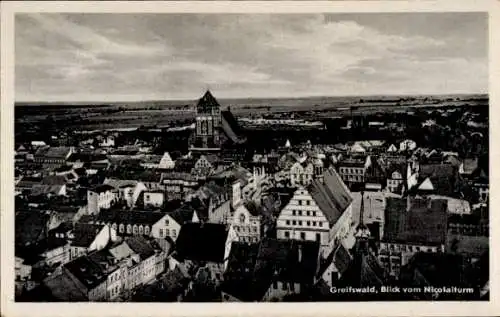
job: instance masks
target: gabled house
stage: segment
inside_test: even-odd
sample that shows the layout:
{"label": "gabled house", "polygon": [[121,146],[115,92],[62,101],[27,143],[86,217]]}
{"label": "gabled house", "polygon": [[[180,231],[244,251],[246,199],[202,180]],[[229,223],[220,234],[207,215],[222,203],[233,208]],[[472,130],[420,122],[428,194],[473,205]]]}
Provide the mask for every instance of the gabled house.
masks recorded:
{"label": "gabled house", "polygon": [[158,169],[165,170],[174,169],[175,165],[175,163],[168,152],[165,152],[162,157],[159,163],[158,168]]}
{"label": "gabled house", "polygon": [[254,243],[259,241],[261,236],[261,219],[262,217],[259,211],[259,207],[253,202],[249,202],[247,201],[237,206],[231,218],[229,219],[229,223],[236,233],[240,242]]}
{"label": "gabled house", "polygon": [[92,224],[84,223],[76,223],[73,229],[69,234],[68,238],[70,245],[70,254],[69,258],[72,260],[95,250],[103,250],[108,244],[117,240],[117,234],[116,230],[107,225]]}
{"label": "gabled house", "polygon": [[336,246],[337,242],[346,237],[350,229],[352,214],[352,197],[350,192],[334,169],[331,168],[325,171],[323,179],[314,180],[307,188],[300,188],[294,193],[293,197],[290,201],[282,210],[277,220],[277,235],[278,239],[291,239],[315,241],[319,242],[323,252],[329,251]]}
{"label": "gabled house", "polygon": [[371,165],[371,156],[357,156],[355,157],[345,158],[345,159],[337,163],[337,167],[338,173],[345,184],[351,187],[355,187],[366,182],[366,174],[367,170]]}
{"label": "gabled house", "polygon": [[293,186],[306,186],[312,181],[314,172],[314,167],[311,161],[305,160],[301,162],[296,162],[291,166],[290,171],[290,181]]}
{"label": "gabled house", "polygon": [[192,170],[192,174],[194,174],[197,178],[201,179],[205,179],[208,176],[214,172],[217,166],[218,157],[216,155],[212,154],[207,154],[203,155],[203,153],[196,161]]}

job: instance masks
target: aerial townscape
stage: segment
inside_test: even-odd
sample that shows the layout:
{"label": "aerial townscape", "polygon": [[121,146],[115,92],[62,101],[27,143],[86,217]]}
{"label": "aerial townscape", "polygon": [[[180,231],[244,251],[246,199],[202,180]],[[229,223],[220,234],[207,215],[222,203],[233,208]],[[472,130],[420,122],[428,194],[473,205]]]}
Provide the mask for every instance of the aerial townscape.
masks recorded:
{"label": "aerial townscape", "polygon": [[164,104],[157,102],[137,104],[16,105],[15,166],[15,283],[16,301],[43,302],[252,302],[402,300],[487,300],[489,296],[489,228],[488,97],[484,95],[319,98],[304,98],[289,105],[290,99],[220,100],[208,89],[198,100]]}

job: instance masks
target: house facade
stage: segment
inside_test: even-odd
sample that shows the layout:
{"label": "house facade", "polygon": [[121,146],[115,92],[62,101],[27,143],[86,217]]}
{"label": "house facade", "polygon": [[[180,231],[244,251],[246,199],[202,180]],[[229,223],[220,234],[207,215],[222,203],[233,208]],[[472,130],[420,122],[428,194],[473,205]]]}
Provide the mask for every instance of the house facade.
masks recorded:
{"label": "house facade", "polygon": [[362,184],[366,182],[366,176],[367,168],[371,165],[371,161],[370,156],[359,158],[348,158],[341,161],[337,164],[338,168],[337,169],[340,176],[343,182],[350,187]]}
{"label": "house facade", "polygon": [[[255,208],[247,208],[249,204],[240,204],[235,210],[233,215],[230,219],[229,223],[236,233],[240,242],[254,243],[259,241],[261,236],[261,216]],[[248,209],[252,209],[251,213]]]}
{"label": "house facade", "polygon": [[87,196],[88,210],[89,214],[94,215],[98,214],[102,208],[108,209],[111,208],[112,203],[117,201],[118,196],[116,190],[112,186],[108,185],[99,185],[87,191]]}
{"label": "house facade", "polygon": [[300,188],[296,191],[288,204],[283,208],[277,220],[277,235],[278,239],[292,239],[314,241],[319,242],[322,252],[327,252],[337,244],[338,242],[346,237],[350,229],[352,214],[352,197],[350,192],[334,169],[327,169],[322,180],[315,180],[306,188]]}
{"label": "house facade", "polygon": [[154,207],[160,207],[164,204],[165,200],[165,195],[163,191],[145,191],[144,194],[144,206],[147,207],[149,206]]}

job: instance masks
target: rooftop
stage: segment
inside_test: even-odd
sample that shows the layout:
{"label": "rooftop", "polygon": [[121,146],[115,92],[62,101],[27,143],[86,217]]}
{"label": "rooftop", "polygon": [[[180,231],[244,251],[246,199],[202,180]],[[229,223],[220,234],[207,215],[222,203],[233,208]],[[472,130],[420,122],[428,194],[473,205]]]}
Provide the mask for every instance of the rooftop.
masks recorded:
{"label": "rooftop", "polygon": [[86,256],[82,256],[64,265],[65,268],[89,290],[94,289],[102,283],[106,281],[106,276],[99,265],[90,260],[90,258]]}
{"label": "rooftop", "polygon": [[316,179],[306,188],[329,222],[332,227],[351,203],[353,199],[349,190],[345,185],[336,171],[332,168],[325,170],[323,181]]}
{"label": "rooftop", "polygon": [[387,242],[429,245],[441,245],[445,243],[447,222],[448,217],[447,210],[447,201],[440,199],[430,200],[432,199],[409,199],[409,207],[406,199],[391,197],[387,197],[386,201],[384,235],[383,240]]}
{"label": "rooftop", "polygon": [[97,221],[107,223],[111,223],[137,225],[148,225],[150,226],[154,224],[164,217],[165,213],[157,211],[126,211],[114,209],[109,210],[105,210],[101,211],[97,217]]}

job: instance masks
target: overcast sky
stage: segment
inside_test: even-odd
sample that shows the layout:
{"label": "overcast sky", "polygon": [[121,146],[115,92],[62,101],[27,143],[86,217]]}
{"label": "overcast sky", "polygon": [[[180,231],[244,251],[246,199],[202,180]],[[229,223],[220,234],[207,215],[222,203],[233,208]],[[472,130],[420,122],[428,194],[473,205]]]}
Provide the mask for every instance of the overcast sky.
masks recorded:
{"label": "overcast sky", "polygon": [[200,97],[208,86],[220,98],[247,97],[270,97],[409,94],[487,93],[488,83],[487,49],[488,41],[487,15],[483,13],[397,13],[387,14],[364,14],[271,15],[261,14],[61,14],[16,14],[15,35],[15,84],[17,101],[112,101],[167,99],[194,99]]}

